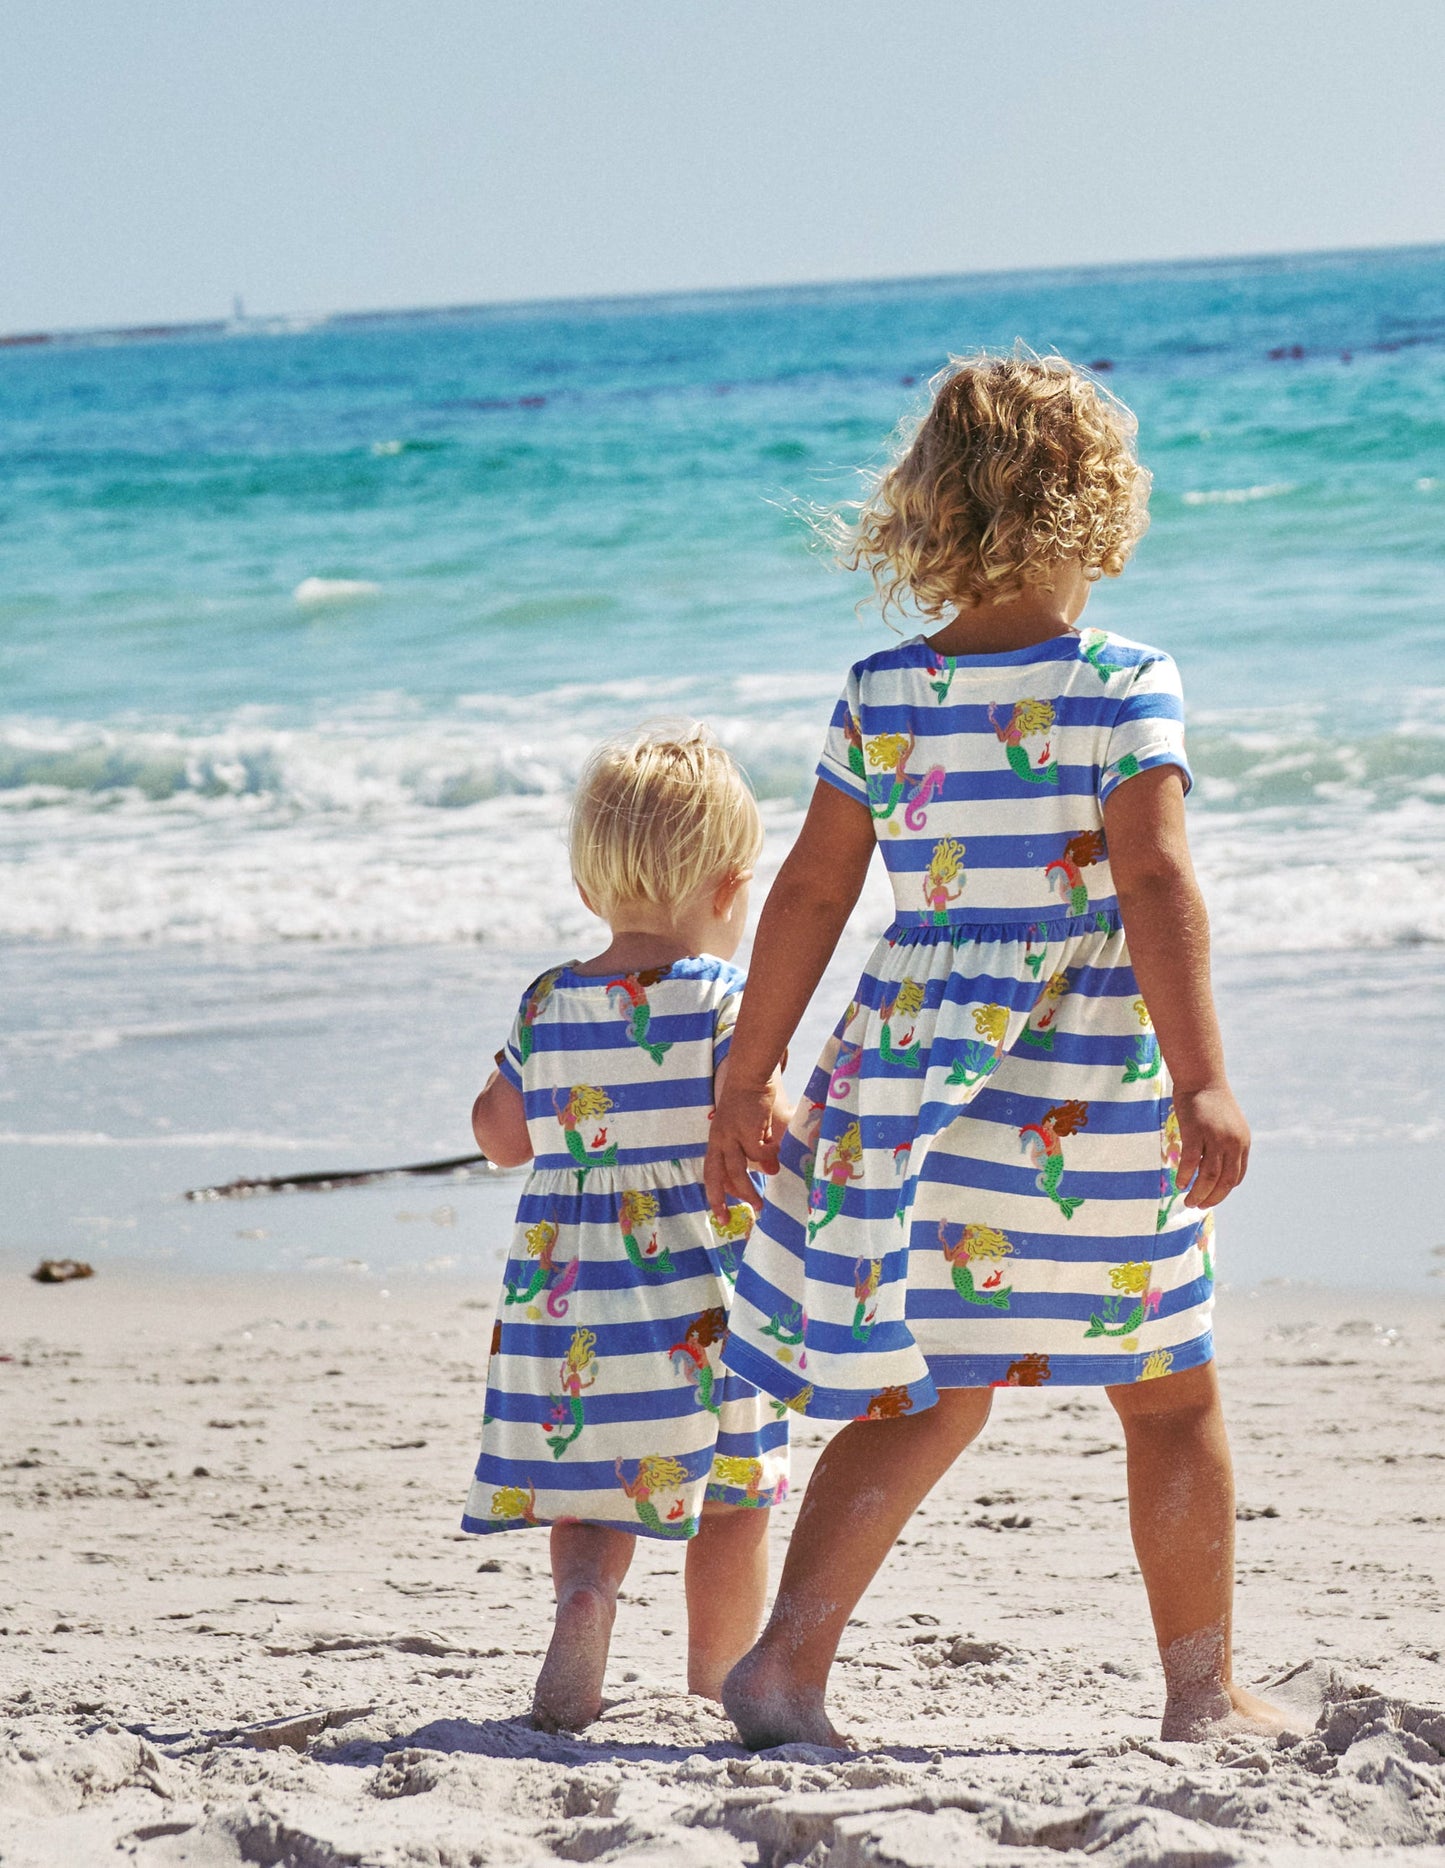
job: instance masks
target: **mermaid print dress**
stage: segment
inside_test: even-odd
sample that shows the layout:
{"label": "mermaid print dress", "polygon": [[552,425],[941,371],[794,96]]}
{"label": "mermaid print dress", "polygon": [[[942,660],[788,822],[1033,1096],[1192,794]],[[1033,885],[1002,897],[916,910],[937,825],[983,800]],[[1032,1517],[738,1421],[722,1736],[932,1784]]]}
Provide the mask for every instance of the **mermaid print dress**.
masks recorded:
{"label": "mermaid print dress", "polygon": [[695,1536],[704,1499],[760,1507],[781,1501],[787,1491],[788,1437],[785,1409],[719,1363],[741,1247],[754,1218],[750,1207],[738,1202],[720,1227],[709,1214],[701,1179],[717,1069],[727,1055],[744,976],[723,960],[704,955],[617,979],[554,968],[529,986],[498,1065],[522,1096],[535,1159],[521,1201],[492,1336],[481,1450],[462,1523],[476,1534],[575,1519],[665,1539]]}
{"label": "mermaid print dress", "polygon": [[829,1418],[880,1418],[926,1407],[948,1386],[1134,1383],[1211,1359],[1212,1220],[1181,1202],[1178,1129],[1167,1071],[1133,972],[1110,872],[1101,808],[1115,785],[1160,764],[1178,765],[1188,786],[1181,691],[1173,662],[1163,653],[1092,628],[1015,652],[941,658],[919,637],[857,663],[834,714],[817,775],[870,811],[897,907],[797,1107],[739,1275],[724,1363],[800,1413]]}

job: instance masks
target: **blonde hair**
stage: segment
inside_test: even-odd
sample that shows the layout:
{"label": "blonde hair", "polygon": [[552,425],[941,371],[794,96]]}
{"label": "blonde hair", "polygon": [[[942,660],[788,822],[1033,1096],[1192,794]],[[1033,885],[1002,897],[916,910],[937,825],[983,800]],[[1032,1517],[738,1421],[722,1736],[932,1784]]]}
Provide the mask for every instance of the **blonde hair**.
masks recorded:
{"label": "blonde hair", "polygon": [[738,765],[705,725],[688,722],[680,727],[650,726],[603,743],[590,757],[579,782],[571,815],[569,846],[573,878],[603,917],[621,904],[644,901],[666,906],[679,905],[716,878],[739,875],[753,867],[763,846],[763,828],[756,801]]}
{"label": "blonde hair", "polygon": [[956,357],[930,382],[931,406],[919,421],[904,423],[895,455],[848,520],[836,513],[820,527],[848,568],[869,570],[884,616],[908,603],[929,619],[1015,595],[1048,579],[1063,561],[1076,560],[1088,580],[1118,575],[1145,529],[1151,477],[1135,456],[1136,418],[1123,404],[1061,356],[1040,357],[1021,349],[1012,354]]}

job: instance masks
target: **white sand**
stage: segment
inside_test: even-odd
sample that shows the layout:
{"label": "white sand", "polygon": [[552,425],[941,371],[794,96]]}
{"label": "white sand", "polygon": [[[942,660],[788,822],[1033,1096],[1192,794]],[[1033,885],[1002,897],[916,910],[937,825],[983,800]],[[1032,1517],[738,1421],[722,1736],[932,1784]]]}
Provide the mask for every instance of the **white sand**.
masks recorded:
{"label": "white sand", "polygon": [[[1127,1536],[1120,1440],[1105,1402],[1082,1391],[1002,1393],[989,1431],[917,1519],[863,1608],[835,1676],[834,1714],[860,1752],[743,1754],[719,1711],[680,1692],[682,1611],[677,1552],[643,1542],[619,1620],[605,1718],[575,1740],[534,1734],[524,1716],[550,1616],[544,1533],[468,1539],[454,1529],[475,1451],[489,1313],[472,1292],[420,1276],[391,1290],[322,1278],[236,1284],[111,1267],[89,1284],[44,1288],[7,1275],[0,1346],[5,1433],[0,1542],[0,1862],[38,1863],[465,1865],[563,1860],[862,1868],[862,1864],[1210,1864],[1351,1860],[1445,1864],[1445,1684],[1445,1622],[1436,1580],[1445,1518],[1445,1306],[1404,1296],[1355,1301],[1293,1289],[1224,1301],[1220,1332],[1240,1484],[1238,1671],[1255,1685],[1286,1676],[1317,1735],[1298,1743],[1159,1744],[1160,1679]],[[801,1429],[795,1499],[820,1438]]]}

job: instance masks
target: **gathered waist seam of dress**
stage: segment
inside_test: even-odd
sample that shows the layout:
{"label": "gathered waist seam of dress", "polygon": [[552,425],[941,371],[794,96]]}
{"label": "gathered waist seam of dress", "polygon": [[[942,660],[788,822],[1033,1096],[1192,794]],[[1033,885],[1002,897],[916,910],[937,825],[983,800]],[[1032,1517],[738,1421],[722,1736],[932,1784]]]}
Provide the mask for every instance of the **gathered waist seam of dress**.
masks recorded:
{"label": "gathered waist seam of dress", "polygon": [[1116,900],[1090,909],[1081,914],[1054,916],[1032,914],[1028,911],[1004,911],[998,914],[967,915],[953,910],[943,915],[908,911],[897,916],[884,936],[890,944],[912,944],[921,942],[1010,941],[1044,944],[1095,933],[1118,933],[1124,923]]}

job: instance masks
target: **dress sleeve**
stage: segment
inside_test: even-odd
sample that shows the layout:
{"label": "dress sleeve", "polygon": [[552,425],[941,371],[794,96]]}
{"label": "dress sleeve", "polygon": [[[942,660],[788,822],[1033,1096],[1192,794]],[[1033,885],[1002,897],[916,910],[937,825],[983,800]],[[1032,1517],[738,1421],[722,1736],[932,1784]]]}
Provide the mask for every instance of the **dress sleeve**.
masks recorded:
{"label": "dress sleeve", "polygon": [[715,1073],[728,1056],[741,1003],[744,978],[740,973],[726,981],[723,993],[714,1015],[713,1068]]}
{"label": "dress sleeve", "polygon": [[1186,755],[1182,688],[1175,662],[1164,654],[1140,661],[1113,721],[1099,775],[1099,797],[1102,804],[1120,782],[1155,767],[1171,763],[1181,769],[1186,793],[1194,783]]}
{"label": "dress sleeve", "polygon": [[861,685],[857,667],[850,672],[843,692],[835,706],[816,773],[819,778],[866,806],[868,797],[860,715]]}
{"label": "dress sleeve", "polygon": [[496,1055],[496,1062],[501,1075],[520,1092],[523,1088],[522,1072],[524,1060],[522,1053],[524,1017],[528,999],[524,996],[512,1023],[508,1036],[503,1047]]}
{"label": "dress sleeve", "polygon": [[523,993],[506,1042],[496,1059],[501,1074],[519,1092],[523,1090],[523,1068],[534,1046],[533,1026],[552,989],[559,969],[551,969],[532,982]]}

